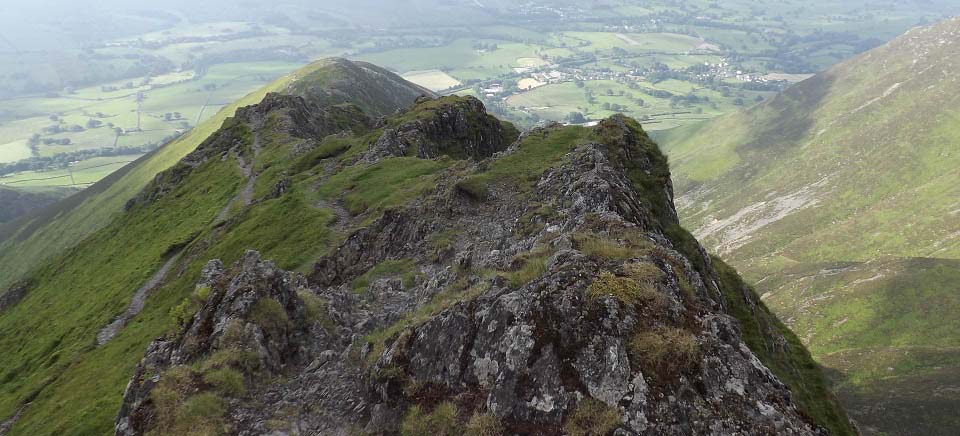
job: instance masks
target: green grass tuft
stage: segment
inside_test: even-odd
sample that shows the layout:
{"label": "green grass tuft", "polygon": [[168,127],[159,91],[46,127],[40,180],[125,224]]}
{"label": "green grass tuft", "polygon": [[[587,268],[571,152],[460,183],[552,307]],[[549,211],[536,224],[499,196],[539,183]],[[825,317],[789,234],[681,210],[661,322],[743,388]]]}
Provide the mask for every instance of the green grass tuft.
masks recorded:
{"label": "green grass tuft", "polygon": [[402,259],[398,260],[386,260],[378,264],[359,277],[354,280],[351,285],[352,290],[357,293],[364,293],[374,281],[389,277],[399,277],[403,286],[406,288],[412,287],[415,283],[417,273],[416,266],[411,259]]}
{"label": "green grass tuft", "polygon": [[286,312],[281,304],[277,301],[271,298],[263,298],[256,303],[251,311],[249,316],[250,320],[259,325],[272,334],[279,334],[289,326],[290,321]]}
{"label": "green grass tuft", "polygon": [[657,310],[665,308],[668,303],[667,296],[658,290],[657,283],[664,277],[664,273],[654,265],[647,263],[634,263],[626,266],[626,277],[619,277],[609,272],[602,272],[598,278],[591,284],[587,291],[587,296],[591,299],[597,299],[610,296],[627,305],[642,306]]}
{"label": "green grass tuft", "polygon": [[203,377],[204,382],[212,386],[219,393],[226,396],[231,396],[235,397],[244,394],[246,388],[243,374],[236,370],[231,368],[215,369],[205,373]]}
{"label": "green grass tuft", "polygon": [[514,264],[520,263],[519,268],[507,273],[507,278],[511,287],[518,288],[542,276],[547,272],[546,263],[556,250],[552,246],[542,245],[537,247],[529,253],[521,255],[514,259]]}
{"label": "green grass tuft", "polygon": [[490,413],[475,413],[466,424],[464,434],[467,436],[501,436],[506,434],[506,430],[500,420],[494,415]]}
{"label": "green grass tuft", "polygon": [[419,405],[415,405],[410,408],[406,414],[401,424],[400,433],[403,436],[423,436],[427,435],[442,436],[458,436],[463,431],[458,421],[458,412],[456,406],[452,403],[448,402],[444,402],[435,407],[430,413],[424,413],[422,409]]}
{"label": "green grass tuft", "polygon": [[153,430],[147,434],[154,435],[176,434],[191,435],[217,435],[223,433],[223,424],[226,407],[225,401],[213,392],[193,393],[197,386],[193,375],[188,368],[180,366],[172,368],[164,373],[159,384],[150,392],[156,414]]}
{"label": "green grass tuft", "polygon": [[411,158],[388,158],[369,166],[361,165],[349,167],[324,182],[317,190],[319,196],[333,200],[342,195],[344,204],[348,211],[355,216],[364,213],[378,213],[389,208],[404,204],[419,196],[436,185],[436,174],[450,165],[451,161],[446,159],[430,160]]}
{"label": "green grass tuft", "polygon": [[628,351],[632,361],[636,362],[638,367],[648,373],[652,372],[666,376],[670,376],[688,370],[696,365],[699,360],[699,347],[693,334],[686,330],[668,327],[654,331],[644,331],[635,335],[628,344]]}

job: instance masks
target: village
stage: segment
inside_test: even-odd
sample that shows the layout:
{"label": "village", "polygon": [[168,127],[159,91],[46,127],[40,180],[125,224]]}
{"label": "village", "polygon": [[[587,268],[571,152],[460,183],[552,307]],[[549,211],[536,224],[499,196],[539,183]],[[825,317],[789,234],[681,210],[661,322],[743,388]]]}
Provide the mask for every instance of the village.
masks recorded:
{"label": "village", "polygon": [[[786,88],[789,84],[805,79],[808,75],[764,74],[745,70],[730,59],[722,58],[716,62],[708,62],[681,69],[672,69],[660,62],[645,68],[615,68],[597,66],[597,62],[578,64],[560,61],[550,62],[540,66],[513,68],[510,75],[475,84],[471,90],[494,111],[524,124],[535,124],[550,121],[563,121],[568,124],[592,125],[597,117],[616,112],[627,112],[639,119],[655,123],[657,117],[682,115],[693,116],[720,109],[721,99],[728,99],[728,105],[741,106],[764,100],[767,96]],[[584,104],[575,106],[568,111],[553,107],[551,95],[563,93],[570,85],[582,90]],[[681,92],[676,89],[678,83],[688,83]],[[666,82],[673,86],[665,87],[658,86]]]}

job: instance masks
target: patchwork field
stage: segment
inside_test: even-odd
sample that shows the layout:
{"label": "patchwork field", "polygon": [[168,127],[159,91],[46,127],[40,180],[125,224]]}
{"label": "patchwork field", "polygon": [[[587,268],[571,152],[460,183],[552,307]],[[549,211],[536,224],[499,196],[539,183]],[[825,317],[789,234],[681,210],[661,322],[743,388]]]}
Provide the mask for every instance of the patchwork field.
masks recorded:
{"label": "patchwork field", "polygon": [[68,168],[41,172],[31,171],[5,176],[0,176],[0,185],[19,188],[56,187],[86,187],[100,180],[118,169],[142,156],[138,154],[110,157],[98,157],[85,160],[72,165]]}
{"label": "patchwork field", "polygon": [[[583,87],[571,82],[541,86],[509,97],[506,103],[511,107],[530,114],[534,114],[543,119],[564,120],[573,112],[578,112],[591,120],[601,119],[616,113],[623,113],[642,120],[647,130],[663,130],[714,117],[727,111],[736,110],[735,100],[740,99],[752,102],[758,97],[765,98],[771,97],[774,93],[756,92],[745,92],[740,96],[735,95],[725,96],[720,92],[697,87],[688,82],[669,80],[655,84],[650,82],[636,82],[634,87],[612,80],[583,81]],[[678,106],[671,98],[648,95],[662,90],[685,98],[691,95],[703,100],[689,106]]]}
{"label": "patchwork field", "polygon": [[[52,157],[58,154],[118,147],[142,148],[150,144],[158,144],[192,128],[212,116],[223,107],[295,68],[297,64],[278,62],[255,62],[217,65],[209,68],[203,75],[175,74],[162,76],[158,84],[154,80],[125,89],[111,90],[112,84],[78,89],[74,93],[62,96],[21,98],[9,102],[0,116],[0,164],[33,157]],[[86,160],[79,164],[73,180],[63,178],[69,171],[65,169],[50,171],[27,171],[0,177],[0,183],[15,186],[56,186],[76,184],[82,186],[94,182],[144,153],[131,151],[119,156]],[[27,140],[33,135],[37,135],[36,151],[32,153]],[[93,171],[84,168],[110,163]]]}
{"label": "patchwork field", "polygon": [[434,91],[441,91],[463,85],[460,81],[452,77],[443,71],[437,70],[426,70],[424,71],[412,71],[405,73],[402,77],[407,80]]}
{"label": "patchwork field", "polygon": [[[478,78],[494,78],[500,75],[510,73],[512,68],[530,66],[530,58],[538,59],[537,51],[547,47],[541,45],[517,43],[500,40],[479,40],[463,38],[442,46],[423,48],[407,48],[357,56],[357,59],[384,66],[401,73],[437,69],[449,72],[450,75],[460,80],[466,80]],[[477,44],[496,45],[497,49],[478,49]]]}
{"label": "patchwork field", "polygon": [[685,35],[669,33],[657,33],[629,34],[605,32],[563,32],[560,37],[569,46],[584,48],[588,48],[592,50],[610,50],[614,48],[619,48],[634,52],[685,53],[696,49],[705,43],[702,39]]}

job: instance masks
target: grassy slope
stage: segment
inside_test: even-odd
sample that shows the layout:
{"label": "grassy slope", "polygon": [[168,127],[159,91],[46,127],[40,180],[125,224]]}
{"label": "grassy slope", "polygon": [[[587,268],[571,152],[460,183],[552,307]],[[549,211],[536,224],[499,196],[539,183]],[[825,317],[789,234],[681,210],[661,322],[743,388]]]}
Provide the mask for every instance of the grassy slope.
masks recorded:
{"label": "grassy slope", "polygon": [[[829,382],[800,339],[771,312],[759,299],[752,289],[744,283],[736,271],[715,257],[713,262],[720,275],[720,282],[723,287],[726,306],[732,315],[740,321],[744,341],[773,372],[782,381],[792,388],[795,400],[803,411],[813,417],[833,435],[852,435],[857,434],[850,427],[847,415],[834,399]],[[783,336],[787,345],[780,347],[766,336],[766,331],[774,331]]]}
{"label": "grassy slope", "polygon": [[[708,248],[718,251],[758,286],[768,304],[791,325],[820,361],[837,367],[848,404],[863,404],[865,392],[901,376],[933,381],[927,355],[902,351],[911,347],[932,347],[955,357],[959,345],[954,318],[960,307],[953,278],[960,275],[960,265],[950,260],[881,260],[890,257],[960,258],[960,179],[956,170],[960,165],[960,113],[954,109],[960,99],[960,81],[952,74],[959,50],[960,20],[953,20],[928,28],[920,29],[800,84],[770,102],[703,124],[666,133],[660,137],[672,158],[681,216]],[[884,359],[894,370],[882,377],[835,358],[835,353],[867,353],[893,348],[900,351],[884,354]],[[891,424],[889,409],[859,408],[853,412],[862,422]],[[895,405],[919,413],[925,406],[905,390]],[[854,268],[852,272],[837,272],[829,265]],[[944,414],[939,420],[941,430],[950,424]],[[960,365],[953,363],[945,370],[957,372]],[[938,419],[926,431],[935,431]]]}
{"label": "grassy slope", "polygon": [[960,260],[912,258],[908,259],[888,258],[864,263],[828,263],[787,269],[784,275],[765,285],[778,297],[769,299],[771,306],[794,326],[836,380],[839,394],[847,403],[851,414],[877,430],[883,429],[898,434],[920,433],[934,435],[952,435],[958,423],[954,414],[947,412],[960,406],[960,399],[950,391],[960,385],[960,342],[956,336],[960,323],[955,312],[960,305]]}
{"label": "grassy slope", "polygon": [[[672,157],[686,222],[710,245],[726,248],[739,263],[838,260],[869,260],[880,255],[960,257],[960,221],[954,219],[960,211],[955,169],[960,165],[956,144],[960,143],[959,112],[953,109],[960,100],[960,82],[950,74],[960,43],[939,44],[939,40],[960,31],[960,20],[954,20],[928,30],[919,30],[799,85],[774,100],[699,127],[664,135],[663,140]],[[722,220],[748,208],[798,193],[806,208],[750,233],[747,239],[735,241],[734,225],[709,231],[714,218]],[[764,216],[747,215],[736,223],[759,224]]]}

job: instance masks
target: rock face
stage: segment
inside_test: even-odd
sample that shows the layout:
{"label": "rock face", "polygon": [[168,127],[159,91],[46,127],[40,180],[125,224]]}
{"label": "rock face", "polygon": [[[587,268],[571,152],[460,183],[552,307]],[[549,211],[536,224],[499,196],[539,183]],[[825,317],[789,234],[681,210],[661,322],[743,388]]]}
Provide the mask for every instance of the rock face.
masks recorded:
{"label": "rock face", "polygon": [[24,298],[29,290],[30,286],[29,282],[19,282],[0,294],[0,312],[1,312],[15,305]]}
{"label": "rock face", "polygon": [[373,123],[359,108],[351,104],[340,104],[332,106],[319,106],[301,96],[273,93],[268,93],[260,104],[238,109],[236,115],[225,122],[222,128],[212,135],[173,167],[158,174],[153,181],[124,206],[127,211],[136,206],[152,203],[175,188],[196,168],[213,159],[225,159],[228,154],[238,156],[241,163],[254,162],[257,142],[250,137],[256,137],[268,117],[277,122],[272,131],[283,132],[291,136],[315,142],[330,134],[357,129],[367,129]]}
{"label": "rock face", "polygon": [[[182,327],[177,336],[154,341],[130,382],[117,422],[117,434],[177,433],[202,397],[216,417],[195,425],[230,434],[525,434],[710,435],[755,434],[815,435],[827,432],[796,407],[790,391],[742,340],[740,325],[725,308],[724,293],[744,290],[724,288],[702,247],[679,232],[666,159],[633,120],[615,116],[592,129],[556,126],[534,130],[517,140],[511,128],[488,116],[476,100],[421,100],[413,109],[385,122],[381,135],[356,165],[366,165],[399,156],[429,159],[442,155],[462,159],[439,176],[435,185],[400,207],[392,208],[375,217],[343,215],[337,225],[352,230],[317,262],[309,277],[280,270],[252,251],[230,269],[213,260],[204,270],[194,298],[181,309]],[[313,131],[316,117],[289,116],[296,128]],[[566,150],[549,162],[543,150]],[[298,111],[299,101],[277,106]],[[515,175],[534,167],[530,179]],[[468,195],[482,186],[484,195]]]}
{"label": "rock face", "polygon": [[248,369],[256,369],[262,375],[279,374],[283,367],[307,356],[299,350],[309,330],[304,303],[297,293],[307,287],[303,276],[277,269],[272,263],[261,261],[259,253],[251,251],[228,272],[219,261],[213,260],[203,269],[203,279],[197,286],[199,298],[204,302],[199,311],[183,324],[184,334],[173,340],[159,340],[150,345],[145,359],[138,367],[125,395],[125,401],[117,425],[117,434],[142,434],[145,429],[158,427],[156,411],[144,405],[151,402],[150,393],[160,384],[162,371],[174,366],[194,362],[200,357],[220,354],[225,356],[224,366],[244,366]]}
{"label": "rock face", "polygon": [[301,96],[317,106],[327,107],[348,103],[356,105],[371,117],[376,118],[393,114],[399,108],[408,107],[413,100],[421,96],[434,96],[431,91],[407,81],[387,70],[369,63],[335,58],[331,58],[315,63],[311,70],[296,79],[284,93]]}
{"label": "rock face", "polygon": [[469,157],[480,159],[492,156],[494,153],[505,150],[520,135],[515,129],[501,123],[494,117],[486,113],[482,103],[474,97],[460,98],[448,98],[433,100],[423,97],[413,109],[401,115],[397,126],[385,129],[384,133],[367,154],[367,160],[373,161],[390,156],[411,156],[427,159],[435,158],[445,155],[462,158]]}

